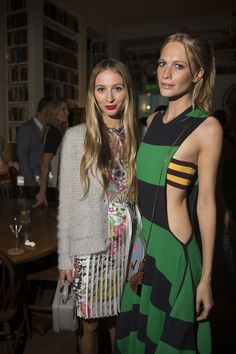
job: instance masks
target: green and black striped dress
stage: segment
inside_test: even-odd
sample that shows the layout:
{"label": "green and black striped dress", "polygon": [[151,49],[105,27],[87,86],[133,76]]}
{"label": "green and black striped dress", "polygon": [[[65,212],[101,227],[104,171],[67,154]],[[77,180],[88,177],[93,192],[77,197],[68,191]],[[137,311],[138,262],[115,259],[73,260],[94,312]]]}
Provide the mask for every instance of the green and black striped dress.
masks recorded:
{"label": "green and black striped dress", "polygon": [[[166,191],[167,183],[185,190],[188,195],[189,210],[192,223],[194,219],[197,190],[197,165],[177,160],[173,158],[178,148],[182,143],[207,117],[201,110],[189,108],[169,123],[163,123],[163,113],[159,112],[153,121],[139,149],[137,159],[137,173],[139,189],[140,207],[142,218],[142,235],[146,241],[149,237],[147,252],[147,258],[145,263],[143,283],[140,296],[133,293],[127,282],[125,286],[121,307],[121,312],[118,318],[116,344],[114,354],[200,354],[211,354],[211,335],[210,324],[208,320],[200,322],[196,322],[195,303],[195,293],[201,274],[202,264],[201,253],[194,232],[187,243],[183,243],[173,234],[168,225]],[[154,201],[157,189],[158,191],[157,202],[152,225],[151,224]]]}

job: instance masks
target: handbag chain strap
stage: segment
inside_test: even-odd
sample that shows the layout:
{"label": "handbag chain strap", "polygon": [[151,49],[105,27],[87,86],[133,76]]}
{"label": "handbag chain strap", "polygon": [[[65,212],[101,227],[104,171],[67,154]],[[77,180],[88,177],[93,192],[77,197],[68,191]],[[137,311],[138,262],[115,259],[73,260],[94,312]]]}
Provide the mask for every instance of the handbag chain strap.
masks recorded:
{"label": "handbag chain strap", "polygon": [[164,168],[164,166],[171,151],[173,147],[181,137],[186,130],[191,124],[193,121],[191,120],[181,131],[174,141],[171,145],[165,156],[163,160],[159,177],[158,183],[156,187],[156,191],[155,195],[153,208],[151,218],[151,223],[148,236],[146,243],[146,250],[147,250],[149,242],[152,229],[153,222],[156,209],[159,192],[159,187],[163,172]]}

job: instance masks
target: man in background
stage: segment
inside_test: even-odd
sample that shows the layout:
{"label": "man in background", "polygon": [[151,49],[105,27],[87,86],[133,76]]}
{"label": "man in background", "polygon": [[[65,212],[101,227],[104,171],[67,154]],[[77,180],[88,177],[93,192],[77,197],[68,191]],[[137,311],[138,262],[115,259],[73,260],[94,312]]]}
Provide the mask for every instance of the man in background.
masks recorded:
{"label": "man in background", "polygon": [[47,105],[51,99],[50,97],[42,97],[38,103],[37,110],[36,114],[28,121],[22,124],[19,128],[17,139],[17,154],[19,162],[19,175],[22,175],[24,178],[24,185],[27,193],[29,197],[33,197],[38,190],[38,177],[40,174],[41,162],[43,154],[44,145],[43,138],[43,134],[45,122],[45,109]]}

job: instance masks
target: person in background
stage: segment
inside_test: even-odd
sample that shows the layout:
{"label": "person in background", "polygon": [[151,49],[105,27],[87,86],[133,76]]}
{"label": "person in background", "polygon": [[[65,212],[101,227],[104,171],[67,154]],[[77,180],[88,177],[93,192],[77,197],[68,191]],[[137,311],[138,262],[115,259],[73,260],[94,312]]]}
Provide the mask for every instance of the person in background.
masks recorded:
{"label": "person in background", "polygon": [[51,99],[50,97],[42,97],[38,103],[37,107],[37,111],[35,115],[28,121],[22,124],[19,128],[17,136],[17,155],[19,162],[19,175],[22,175],[24,178],[24,184],[30,197],[34,197],[38,188],[38,183],[37,178],[40,174],[41,160],[42,160],[44,144],[43,141],[43,130],[45,123],[45,109],[47,105]]}
{"label": "person in background", "polygon": [[[5,145],[5,141],[3,137],[4,136],[0,136],[0,199],[3,199],[17,196],[16,191],[16,184],[14,179],[13,181],[13,177],[16,177],[17,173],[17,171],[14,166],[9,166],[9,164],[4,155]],[[15,172],[14,176],[12,172],[13,171]]]}
{"label": "person in background", "polygon": [[47,198],[51,200],[58,200],[58,177],[59,171],[60,153],[60,149],[63,136],[66,126],[68,118],[69,113],[66,100],[63,98],[55,98],[50,101],[47,106],[45,112],[45,120],[47,128],[45,130],[43,139],[44,145],[43,155],[41,163],[40,174],[40,185],[39,192],[36,194],[35,199],[36,200],[33,206],[34,207],[41,205],[48,205]]}
{"label": "person in background", "polygon": [[[149,127],[137,155],[137,170],[139,201],[143,227],[141,233],[146,242],[146,253],[142,286],[138,295],[134,293],[128,283],[125,286],[118,323],[115,354],[168,354],[193,353],[212,354],[211,334],[209,314],[213,304],[211,281],[216,228],[216,180],[222,145],[222,128],[218,120],[211,115],[211,104],[215,73],[215,63],[212,47],[208,41],[197,35],[185,32],[173,34],[166,39],[161,47],[157,71],[157,77],[161,95],[168,98],[169,102],[166,111],[152,114],[148,120]],[[201,249],[195,232],[195,216],[197,216],[200,234]]]}
{"label": "person in background", "polygon": [[137,138],[138,134],[137,121],[135,115],[134,100],[130,75],[125,65],[116,59],[110,58],[102,61],[96,65],[92,72],[89,85],[86,109],[86,124],[81,124],[68,129],[63,140],[60,170],[60,187],[58,223],[58,262],[61,282],[63,285],[66,278],[72,284],[77,306],[77,316],[81,319],[82,331],[79,340],[80,354],[98,354],[98,327],[100,319],[106,318],[112,346],[114,345],[115,327],[115,320],[120,308],[120,304],[127,268],[127,263],[132,233],[136,215],[135,208],[136,193],[135,160],[138,142]]}

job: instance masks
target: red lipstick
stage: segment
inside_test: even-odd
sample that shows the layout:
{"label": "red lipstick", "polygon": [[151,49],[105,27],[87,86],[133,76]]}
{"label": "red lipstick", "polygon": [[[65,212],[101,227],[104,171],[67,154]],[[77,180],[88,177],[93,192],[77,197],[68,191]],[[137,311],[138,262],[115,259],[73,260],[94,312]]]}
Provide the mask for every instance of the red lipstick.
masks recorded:
{"label": "red lipstick", "polygon": [[116,105],[106,105],[105,108],[109,110],[114,110],[116,107]]}

